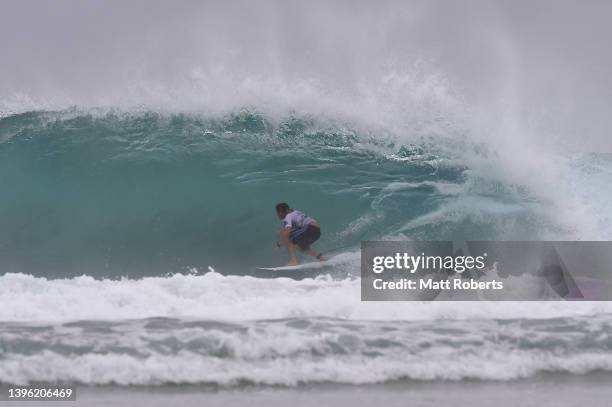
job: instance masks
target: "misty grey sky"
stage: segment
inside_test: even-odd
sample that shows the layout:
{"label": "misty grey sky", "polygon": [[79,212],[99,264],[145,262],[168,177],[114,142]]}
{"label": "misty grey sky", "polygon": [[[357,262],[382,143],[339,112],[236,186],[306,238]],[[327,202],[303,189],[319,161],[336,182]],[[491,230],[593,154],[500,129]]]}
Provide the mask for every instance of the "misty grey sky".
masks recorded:
{"label": "misty grey sky", "polygon": [[114,103],[136,80],[152,86],[170,87],[183,82],[197,69],[206,72],[213,70],[228,72],[235,78],[244,75],[276,76],[289,83],[304,78],[314,79],[326,86],[350,90],[354,83],[380,75],[380,65],[390,62],[399,67],[425,61],[447,78],[455,90],[476,106],[507,106],[527,121],[542,121],[548,130],[588,141],[588,148],[612,150],[609,128],[612,124],[612,48],[609,44],[611,33],[612,2],[604,0],[570,1],[321,1],[309,2],[287,1],[69,1],[1,0],[0,5],[0,103],[21,98],[48,101],[61,95],[63,99],[90,105]]}

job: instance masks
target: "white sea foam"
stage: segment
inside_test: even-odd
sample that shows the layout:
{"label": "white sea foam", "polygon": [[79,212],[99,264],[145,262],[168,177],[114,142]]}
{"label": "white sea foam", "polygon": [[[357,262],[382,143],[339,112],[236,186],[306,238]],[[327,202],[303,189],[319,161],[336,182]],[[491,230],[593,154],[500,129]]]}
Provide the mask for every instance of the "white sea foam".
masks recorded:
{"label": "white sea foam", "polygon": [[417,321],[342,321],[325,318],[305,318],[228,323],[205,321],[158,319],[44,325],[11,324],[0,333],[0,341],[10,347],[0,366],[0,383],[55,382],[59,381],[95,384],[145,385],[207,383],[223,386],[239,385],[245,382],[266,385],[293,385],[316,382],[362,384],[404,379],[423,381],[450,380],[510,380],[529,377],[542,372],[561,372],[571,374],[583,374],[595,371],[612,371],[612,358],[608,342],[610,314],[594,317],[579,317],[568,319],[525,320]]}
{"label": "white sea foam", "polygon": [[546,318],[577,315],[594,315],[612,312],[612,302],[503,302],[499,303],[465,302],[360,302],[360,279],[333,280],[327,277],[297,281],[287,278],[263,279],[247,276],[226,276],[213,272],[202,275],[176,275],[169,277],[149,277],[136,280],[98,280],[88,276],[53,280],[22,274],[7,274],[0,277],[0,321],[63,321],[97,319],[109,320],[156,317],[189,317],[204,319],[236,321],[300,317],[327,317],[360,320],[415,320],[505,318]]}
{"label": "white sea foam", "polygon": [[529,377],[541,372],[563,372],[573,374],[583,374],[594,371],[612,371],[612,355],[597,353],[574,355],[539,354],[535,352],[506,352],[501,349],[483,354],[466,353],[462,355],[455,355],[442,349],[437,358],[432,354],[427,358],[398,352],[394,357],[365,358],[358,356],[330,357],[318,360],[311,358],[277,358],[251,363],[241,360],[229,360],[211,357],[202,357],[189,352],[182,352],[171,356],[157,355],[143,359],[125,354],[105,355],[92,353],[78,356],[66,356],[47,351],[29,356],[8,356],[0,367],[0,382],[22,384],[30,382],[72,382],[92,384],[146,385],[211,383],[226,386],[238,385],[245,382],[266,385],[294,385],[316,382],[347,383],[352,384],[380,383],[393,380],[410,379],[419,381],[476,379],[481,380],[511,380]]}

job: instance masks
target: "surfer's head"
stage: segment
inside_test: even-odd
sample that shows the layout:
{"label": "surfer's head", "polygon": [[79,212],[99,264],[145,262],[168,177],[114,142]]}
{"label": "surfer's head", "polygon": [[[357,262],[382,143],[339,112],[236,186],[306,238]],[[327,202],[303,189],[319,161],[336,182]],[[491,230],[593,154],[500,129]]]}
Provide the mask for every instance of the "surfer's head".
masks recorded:
{"label": "surfer's head", "polygon": [[275,208],[276,210],[277,215],[280,219],[284,219],[287,214],[291,212],[291,210],[288,204],[286,203],[278,203]]}

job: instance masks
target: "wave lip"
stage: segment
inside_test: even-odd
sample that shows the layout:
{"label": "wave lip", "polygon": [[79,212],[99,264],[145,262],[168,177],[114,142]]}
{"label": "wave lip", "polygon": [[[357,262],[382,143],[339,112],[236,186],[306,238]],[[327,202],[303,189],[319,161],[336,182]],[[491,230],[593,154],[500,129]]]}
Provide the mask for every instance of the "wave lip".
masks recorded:
{"label": "wave lip", "polygon": [[[1,271],[63,277],[85,273],[99,278],[157,276],[212,264],[225,274],[242,274],[255,266],[278,265],[284,260],[270,250],[278,225],[272,208],[280,199],[318,219],[325,231],[315,247],[322,252],[335,252],[340,248],[357,248],[360,241],[381,239],[450,240],[594,240],[607,237],[610,156],[596,155],[568,163],[568,157],[533,154],[517,163],[514,154],[475,136],[476,129],[452,126],[434,130],[396,131],[336,115],[296,112],[278,115],[260,112],[254,106],[223,115],[78,109],[55,112],[32,112],[0,118],[0,173],[5,180],[0,201],[0,215],[5,221],[0,232]],[[539,172],[544,163],[554,167],[535,177],[530,169]]]}

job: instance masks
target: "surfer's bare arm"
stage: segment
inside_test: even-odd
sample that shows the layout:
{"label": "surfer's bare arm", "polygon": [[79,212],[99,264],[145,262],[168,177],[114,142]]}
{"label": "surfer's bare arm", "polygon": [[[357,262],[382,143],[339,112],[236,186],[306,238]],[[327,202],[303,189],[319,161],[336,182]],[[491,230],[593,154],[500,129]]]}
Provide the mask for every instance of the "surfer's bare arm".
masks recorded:
{"label": "surfer's bare arm", "polygon": [[280,232],[280,239],[279,244],[282,245],[286,245],[290,242],[290,238],[289,237],[291,232],[291,228],[287,227],[283,228],[282,228]]}
{"label": "surfer's bare arm", "polygon": [[279,241],[276,242],[273,248],[276,250],[283,246],[281,245],[286,245],[289,240],[289,236],[291,232],[291,228],[282,228],[279,234]]}

